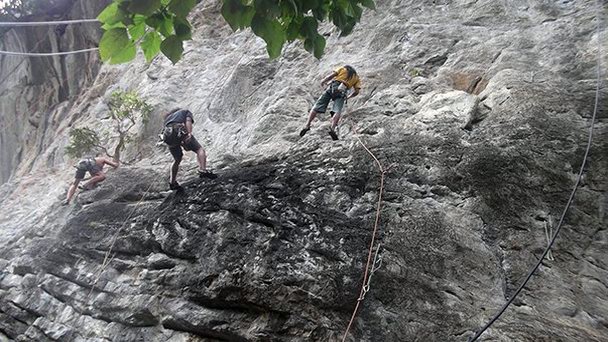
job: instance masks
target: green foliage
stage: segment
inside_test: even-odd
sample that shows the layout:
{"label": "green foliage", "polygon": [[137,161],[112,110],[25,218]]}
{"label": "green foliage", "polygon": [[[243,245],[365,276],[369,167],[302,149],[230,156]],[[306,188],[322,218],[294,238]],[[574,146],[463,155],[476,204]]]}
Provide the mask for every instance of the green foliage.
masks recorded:
{"label": "green foliage", "polygon": [[110,114],[111,118],[118,121],[122,121],[126,119],[134,125],[139,115],[143,123],[147,122],[152,108],[148,103],[141,99],[139,97],[135,91],[114,91],[111,95],[108,105],[110,109]]}
{"label": "green foliage", "polygon": [[96,132],[86,127],[82,128],[76,128],[72,129],[69,133],[69,137],[70,143],[65,149],[65,153],[69,156],[73,158],[78,158],[100,147],[100,141],[99,137]]}
{"label": "green foliage", "polygon": [[303,41],[305,49],[318,58],[322,56],[326,43],[325,38],[318,33],[318,23],[328,19],[341,31],[341,36],[348,35],[360,19],[363,11],[363,6],[374,10],[375,6],[373,0],[229,0],[223,0],[222,14],[233,30],[251,27],[254,33],[265,40],[270,57],[274,58],[279,55],[285,42],[299,39]]}
{"label": "green foliage", "polygon": [[[107,31],[103,36],[99,44],[101,57],[103,61],[108,61],[112,64],[116,64],[126,62],[132,60],[135,56],[136,52],[134,44],[130,39],[126,28],[114,28]],[[120,45],[120,49],[112,48]]]}
{"label": "green foliage", "polygon": [[140,121],[144,124],[148,122],[152,107],[138,96],[134,91],[116,91],[111,94],[108,104],[110,111],[110,117],[113,121],[113,138],[104,139],[107,145],[115,145],[113,153],[110,153],[97,132],[87,127],[72,129],[69,134],[70,138],[70,142],[65,151],[68,156],[76,158],[98,149],[102,150],[110,156],[117,160],[120,160],[120,153],[125,149],[127,144],[133,140],[132,128]]}
{"label": "green foliage", "polygon": [[173,62],[173,64],[177,63],[181,57],[183,50],[182,40],[176,35],[172,35],[163,40],[160,46],[161,51]]}
{"label": "green foliage", "polygon": [[417,77],[422,75],[422,70],[414,67],[408,70],[408,75],[411,77]]}
{"label": "green foliage", "polygon": [[[318,31],[319,22],[330,20],[341,32],[341,36],[348,35],[360,19],[364,8],[375,9],[374,0],[223,0],[221,14],[233,30],[251,28],[254,33],[266,42],[268,54],[272,58],[278,57],[285,43],[298,39],[304,42],[304,48],[318,58],[322,56],[326,43],[325,39]],[[192,39],[191,25],[186,18],[196,4],[197,0],[114,0],[97,17],[103,24],[104,34],[99,45],[102,60],[114,64],[130,61],[135,57],[136,45],[141,48],[148,63],[161,52],[175,64],[180,60],[183,53],[183,41]]]}

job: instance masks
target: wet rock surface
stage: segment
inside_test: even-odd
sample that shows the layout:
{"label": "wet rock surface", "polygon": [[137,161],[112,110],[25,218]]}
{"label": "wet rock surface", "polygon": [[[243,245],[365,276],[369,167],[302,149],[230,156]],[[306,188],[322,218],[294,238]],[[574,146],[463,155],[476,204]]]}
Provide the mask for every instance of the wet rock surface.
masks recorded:
{"label": "wet rock surface", "polygon": [[[159,113],[177,103],[195,111],[195,134],[206,148],[219,179],[204,182],[190,176],[192,159],[185,159],[179,178],[186,188],[181,194],[167,191],[168,152],[151,148],[156,125],[141,127],[141,142],[126,153],[140,162],[108,173],[108,179],[97,189],[80,194],[76,203],[67,208],[58,206],[72,172],[53,161],[56,170],[34,165],[30,174],[23,173],[0,188],[0,337],[23,341],[340,341],[358,297],[378,199],[380,176],[376,164],[356,138],[361,139],[386,169],[379,235],[381,266],[374,274],[349,339],[353,341],[462,341],[489,319],[510,296],[542,252],[568,198],[582,160],[595,96],[597,42],[593,1],[548,3],[472,1],[435,2],[377,1],[378,12],[369,12],[351,36],[339,39],[329,26],[327,55],[318,63],[293,43],[276,62],[265,59],[263,44],[246,31],[234,34],[218,18],[218,2],[200,4],[192,17],[197,29],[182,62],[173,68],[164,60],[102,69],[92,88],[74,104],[84,122],[104,124],[104,95],[119,86],[134,89],[154,100]],[[499,341],[603,341],[608,339],[608,271],[606,222],[608,133],[604,106],[600,106],[593,144],[585,175],[552,253],[511,308],[482,338]],[[305,114],[320,90],[314,87],[328,70],[344,61],[356,66],[364,81],[364,93],[350,103],[336,143],[326,133],[327,122],[317,122],[302,140],[297,135]],[[41,147],[43,160],[65,145],[65,132],[55,131],[50,143]],[[600,87],[600,99],[605,99],[606,87]]]}

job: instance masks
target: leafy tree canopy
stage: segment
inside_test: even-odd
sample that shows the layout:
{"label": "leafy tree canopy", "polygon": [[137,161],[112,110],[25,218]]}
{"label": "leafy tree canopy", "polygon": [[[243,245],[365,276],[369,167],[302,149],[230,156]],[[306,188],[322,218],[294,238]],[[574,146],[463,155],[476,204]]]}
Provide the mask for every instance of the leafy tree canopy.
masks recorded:
{"label": "leafy tree canopy", "polygon": [[[70,157],[78,158],[94,151],[103,151],[115,160],[120,160],[121,152],[125,149],[127,144],[133,141],[134,136],[131,131],[136,125],[139,120],[143,125],[147,123],[152,107],[144,100],[140,99],[136,92],[130,91],[116,91],[112,93],[108,102],[109,112],[109,116],[112,120],[113,126],[108,134],[100,136],[98,131],[87,127],[72,129],[69,134],[70,142],[66,147],[65,152]],[[109,151],[109,146],[114,146],[113,154]]]}
{"label": "leafy tree canopy", "polygon": [[[374,0],[223,0],[221,14],[233,30],[251,28],[253,33],[265,40],[269,57],[274,58],[279,56],[284,44],[298,39],[303,41],[305,49],[318,58],[322,56],[326,43],[324,37],[318,33],[318,24],[329,19],[341,32],[341,36],[349,35],[360,18],[364,7],[375,9]],[[124,63],[135,58],[137,45],[141,48],[148,63],[161,52],[175,64],[180,60],[183,52],[183,42],[192,38],[192,27],[187,17],[196,4],[198,0],[114,0],[97,17],[103,24],[104,34],[99,44],[101,59],[112,64]]]}

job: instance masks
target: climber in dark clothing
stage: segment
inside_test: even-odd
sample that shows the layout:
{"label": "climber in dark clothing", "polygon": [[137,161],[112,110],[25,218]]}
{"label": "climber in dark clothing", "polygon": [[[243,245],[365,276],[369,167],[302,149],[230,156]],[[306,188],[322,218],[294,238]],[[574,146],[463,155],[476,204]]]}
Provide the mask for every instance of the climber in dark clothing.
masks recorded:
{"label": "climber in dark clothing", "polygon": [[196,153],[199,166],[199,177],[213,179],[218,177],[206,168],[206,153],[198,141],[192,135],[192,127],[194,120],[191,112],[184,109],[175,109],[165,115],[164,126],[162,140],[167,144],[174,159],[171,171],[170,186],[171,190],[179,189],[179,184],[176,180],[177,175],[183,155],[182,148],[188,151],[192,151]]}
{"label": "climber in dark clothing", "polygon": [[[318,113],[325,113],[330,101],[333,101],[332,111],[330,111],[332,118],[331,123],[331,127],[328,133],[333,140],[338,140],[338,136],[336,132],[336,128],[339,122],[343,108],[347,100],[359,94],[361,87],[361,82],[355,69],[349,65],[345,65],[336,69],[335,71],[322,80],[321,85],[326,89],[316,102],[309,114],[309,117],[305,127],[300,132],[300,136],[304,136],[309,130],[312,122]],[[349,89],[355,89],[352,93],[348,94]]]}
{"label": "climber in dark clothing", "polygon": [[119,167],[119,162],[109,158],[101,157],[92,158],[91,156],[80,160],[76,165],[76,170],[74,182],[73,182],[68,191],[66,199],[62,203],[63,206],[69,204],[81,180],[84,179],[86,172],[90,172],[91,178],[87,183],[80,187],[83,190],[90,190],[96,187],[98,183],[102,182],[106,177],[103,171],[103,167],[107,164],[115,168]]}

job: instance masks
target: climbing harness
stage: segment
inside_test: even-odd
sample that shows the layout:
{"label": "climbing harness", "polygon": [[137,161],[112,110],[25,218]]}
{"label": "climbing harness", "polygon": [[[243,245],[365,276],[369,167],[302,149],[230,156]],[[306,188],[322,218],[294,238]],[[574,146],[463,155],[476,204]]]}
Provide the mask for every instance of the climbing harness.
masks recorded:
{"label": "climbing harness", "polygon": [[163,128],[162,137],[162,141],[166,143],[167,145],[171,146],[175,146],[180,145],[187,136],[187,132],[185,124],[181,123],[170,123]]}
{"label": "climbing harness", "polygon": [[345,84],[339,81],[335,80],[333,80],[329,85],[326,90],[330,95],[332,100],[335,100],[342,97],[346,98],[347,96],[347,91],[348,89]]}

